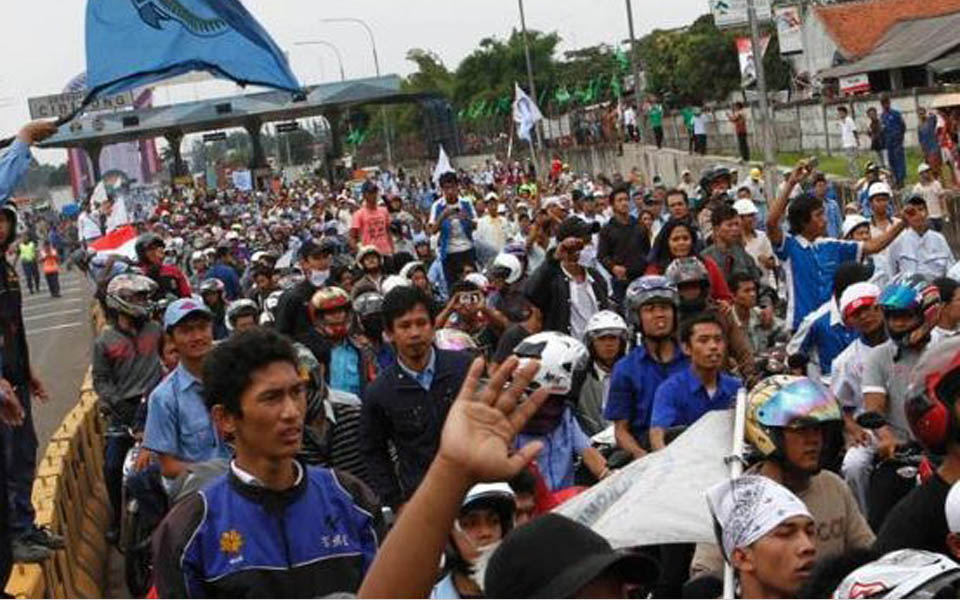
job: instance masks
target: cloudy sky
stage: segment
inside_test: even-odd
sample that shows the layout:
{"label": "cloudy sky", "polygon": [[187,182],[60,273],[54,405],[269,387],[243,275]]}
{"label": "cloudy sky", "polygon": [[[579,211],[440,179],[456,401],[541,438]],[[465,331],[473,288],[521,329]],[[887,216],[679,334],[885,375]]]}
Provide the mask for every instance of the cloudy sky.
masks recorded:
{"label": "cloudy sky", "polygon": [[[491,35],[503,37],[520,24],[518,6],[514,0],[353,0],[345,3],[326,0],[244,0],[244,4],[256,15],[282,48],[288,50],[293,69],[304,83],[312,83],[339,78],[335,55],[324,47],[295,47],[297,41],[326,40],[341,48],[347,78],[374,75],[373,59],[366,33],[359,25],[321,22],[324,17],[356,17],[365,20],[374,31],[382,72],[407,75],[413,68],[404,58],[408,49],[418,47],[434,50],[451,69],[476,46],[480,39]],[[32,0],[20,2],[5,1],[0,33],[0,56],[4,57],[0,71],[0,138],[13,133],[29,118],[26,98],[60,92],[68,80],[85,69],[84,40],[85,0]],[[624,0],[525,0],[527,27],[534,29],[559,32],[563,40],[560,51],[606,42],[613,43],[628,37]],[[638,37],[655,28],[669,28],[688,24],[708,9],[707,0],[632,0]],[[159,104],[234,93],[237,89],[229,83],[211,82],[170,87],[157,94]],[[43,162],[63,162],[65,154],[55,150],[37,154]],[[100,0],[121,3],[131,0]]]}

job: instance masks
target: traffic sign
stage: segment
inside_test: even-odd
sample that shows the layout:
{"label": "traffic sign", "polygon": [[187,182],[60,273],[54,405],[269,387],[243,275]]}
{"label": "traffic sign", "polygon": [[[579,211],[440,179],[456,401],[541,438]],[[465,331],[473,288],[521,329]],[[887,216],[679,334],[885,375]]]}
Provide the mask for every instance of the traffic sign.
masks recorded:
{"label": "traffic sign", "polygon": [[[745,27],[749,25],[747,5],[747,0],[708,0],[711,13],[713,14],[716,27],[722,28]],[[771,0],[754,0],[758,22],[768,21],[772,20],[771,5]]]}
{"label": "traffic sign", "polygon": [[288,133],[299,130],[299,123],[295,121],[291,121],[293,122],[280,123],[276,125],[276,133]]}
{"label": "traffic sign", "polygon": [[227,138],[227,133],[222,131],[221,132],[207,133],[202,136],[203,142],[225,141]]}
{"label": "traffic sign", "polygon": [[[86,93],[81,91],[64,93],[32,98],[27,99],[31,119],[40,119],[67,116],[80,107]],[[85,107],[85,113],[134,107],[134,99],[132,91],[121,93],[96,99]]]}

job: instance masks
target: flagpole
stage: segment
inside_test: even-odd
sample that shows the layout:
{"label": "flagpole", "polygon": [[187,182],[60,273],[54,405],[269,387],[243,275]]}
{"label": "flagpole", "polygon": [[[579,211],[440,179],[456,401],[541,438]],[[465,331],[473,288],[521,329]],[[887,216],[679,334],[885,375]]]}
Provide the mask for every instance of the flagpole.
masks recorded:
{"label": "flagpole", "polygon": [[[518,0],[521,23],[526,66],[531,98],[535,101],[538,98],[534,81],[532,65],[529,48],[527,31],[525,21],[525,15],[524,11],[523,0]],[[538,143],[542,149],[543,143],[540,131],[539,123],[535,125],[535,131]]]}
{"label": "flagpole", "polygon": [[759,106],[762,118],[761,125],[764,161],[764,191],[769,203],[776,195],[775,188],[776,184],[775,155],[774,157],[772,122],[767,95],[767,90],[763,60],[764,52],[760,45],[760,39],[757,15],[754,0],[747,0],[748,17],[750,25],[752,51],[757,78],[757,88],[759,95]]}
{"label": "flagpole", "polygon": [[[735,408],[732,448],[731,454],[727,458],[731,480],[737,478],[742,474],[743,466],[742,458],[744,450],[744,441],[747,392],[746,388],[741,387],[737,393]],[[723,599],[735,599],[735,574],[732,566],[729,561],[724,562]]]}

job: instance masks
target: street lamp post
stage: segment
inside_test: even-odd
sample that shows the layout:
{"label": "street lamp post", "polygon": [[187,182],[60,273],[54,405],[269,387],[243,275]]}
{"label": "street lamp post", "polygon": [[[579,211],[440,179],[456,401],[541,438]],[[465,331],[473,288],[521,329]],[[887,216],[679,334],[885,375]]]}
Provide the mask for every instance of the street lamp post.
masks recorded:
{"label": "street lamp post", "polygon": [[[518,1],[522,31],[522,35],[530,95],[535,103],[538,98],[534,81],[532,64],[529,47],[527,31],[525,21],[525,16],[523,0]],[[543,144],[541,134],[541,129],[542,125],[539,121],[534,127],[538,144],[542,150]],[[540,165],[536,165],[538,173],[540,170]],[[534,155],[534,164],[538,162]]]}
{"label": "street lamp post", "polygon": [[637,105],[637,109],[639,112],[640,104],[640,81],[638,63],[636,56],[636,42],[631,0],[625,0],[628,22],[630,45],[630,59],[631,69],[633,73],[634,81],[634,101]]}
{"label": "street lamp post", "polygon": [[[327,18],[321,19],[321,22],[333,23],[334,22],[347,22],[359,24],[366,30],[371,43],[376,75],[380,77],[380,69],[378,55],[373,32],[369,25],[364,20],[354,17],[342,17],[338,18]],[[388,166],[393,164],[392,151],[389,133],[389,125],[385,106],[381,106],[381,115],[383,122],[387,159]]]}
{"label": "street lamp post", "polygon": [[337,58],[341,80],[341,81],[345,81],[345,73],[341,54],[337,46],[324,40],[313,40],[309,41],[295,42],[295,46],[312,46],[321,45],[330,48],[335,54]]}
{"label": "street lamp post", "polygon": [[754,0],[747,0],[748,17],[751,33],[752,50],[757,78],[757,87],[761,117],[761,126],[764,162],[764,182],[765,194],[770,202],[776,195],[776,175],[775,166],[773,124],[768,100],[762,49],[760,47],[760,40],[758,20]]}

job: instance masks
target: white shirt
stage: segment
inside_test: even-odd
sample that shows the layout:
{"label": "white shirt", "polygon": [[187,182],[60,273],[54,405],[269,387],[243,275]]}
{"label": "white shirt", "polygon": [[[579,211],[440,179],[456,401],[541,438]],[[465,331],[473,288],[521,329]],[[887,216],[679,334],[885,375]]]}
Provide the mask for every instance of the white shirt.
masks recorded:
{"label": "white shirt", "polygon": [[592,277],[587,273],[583,281],[579,282],[562,267],[561,268],[568,279],[570,299],[570,335],[576,339],[582,339],[584,331],[589,320],[599,309],[592,285]]}
{"label": "white shirt", "polygon": [[943,328],[938,325],[932,329],[930,334],[931,338],[930,345],[936,344],[944,339],[950,338],[960,334],[960,330],[948,330]]}
{"label": "white shirt", "polygon": [[924,185],[919,181],[913,188],[914,193],[923,197],[926,202],[929,218],[934,218],[938,219],[944,217],[944,209],[942,197],[943,192],[943,188],[940,182],[936,180],[932,180],[929,185]]}
{"label": "white shirt", "polygon": [[832,364],[832,375],[831,390],[843,408],[859,412],[863,406],[862,378],[864,366],[863,361],[871,348],[858,338],[845,348],[834,360]]}
{"label": "white shirt", "polygon": [[754,230],[754,236],[748,240],[745,234],[743,237],[744,248],[749,255],[753,257],[761,271],[762,275],[762,283],[771,287],[775,287],[773,272],[766,268],[760,259],[763,257],[774,257],[774,253],[771,242],[764,231]]}
{"label": "white shirt", "polygon": [[842,148],[857,148],[858,146],[857,139],[855,134],[858,130],[854,120],[849,115],[838,123],[841,135],[842,143]]}
{"label": "white shirt", "polygon": [[623,114],[624,124],[629,126],[632,125],[636,125],[637,119],[636,113],[632,107],[628,107]]}
{"label": "white shirt", "polygon": [[502,216],[492,217],[485,215],[479,219],[478,218],[475,236],[478,241],[488,246],[498,254],[506,244],[510,233],[510,226],[506,219]]}
{"label": "white shirt", "polygon": [[[263,483],[253,475],[244,470],[237,465],[234,459],[230,464],[231,470],[236,477],[241,480],[244,484],[252,486],[265,487]],[[293,462],[297,475],[293,486],[295,486],[300,483],[304,475],[303,467],[296,461]]]}
{"label": "white shirt", "polygon": [[892,275],[896,275],[902,272],[918,272],[932,279],[943,277],[954,262],[954,256],[948,244],[943,235],[930,229],[926,230],[922,236],[912,229],[908,228],[899,234],[897,238],[891,245],[888,256]]}
{"label": "white shirt", "polygon": [[705,116],[702,114],[693,116],[693,126],[695,135],[706,135],[705,122]]}

